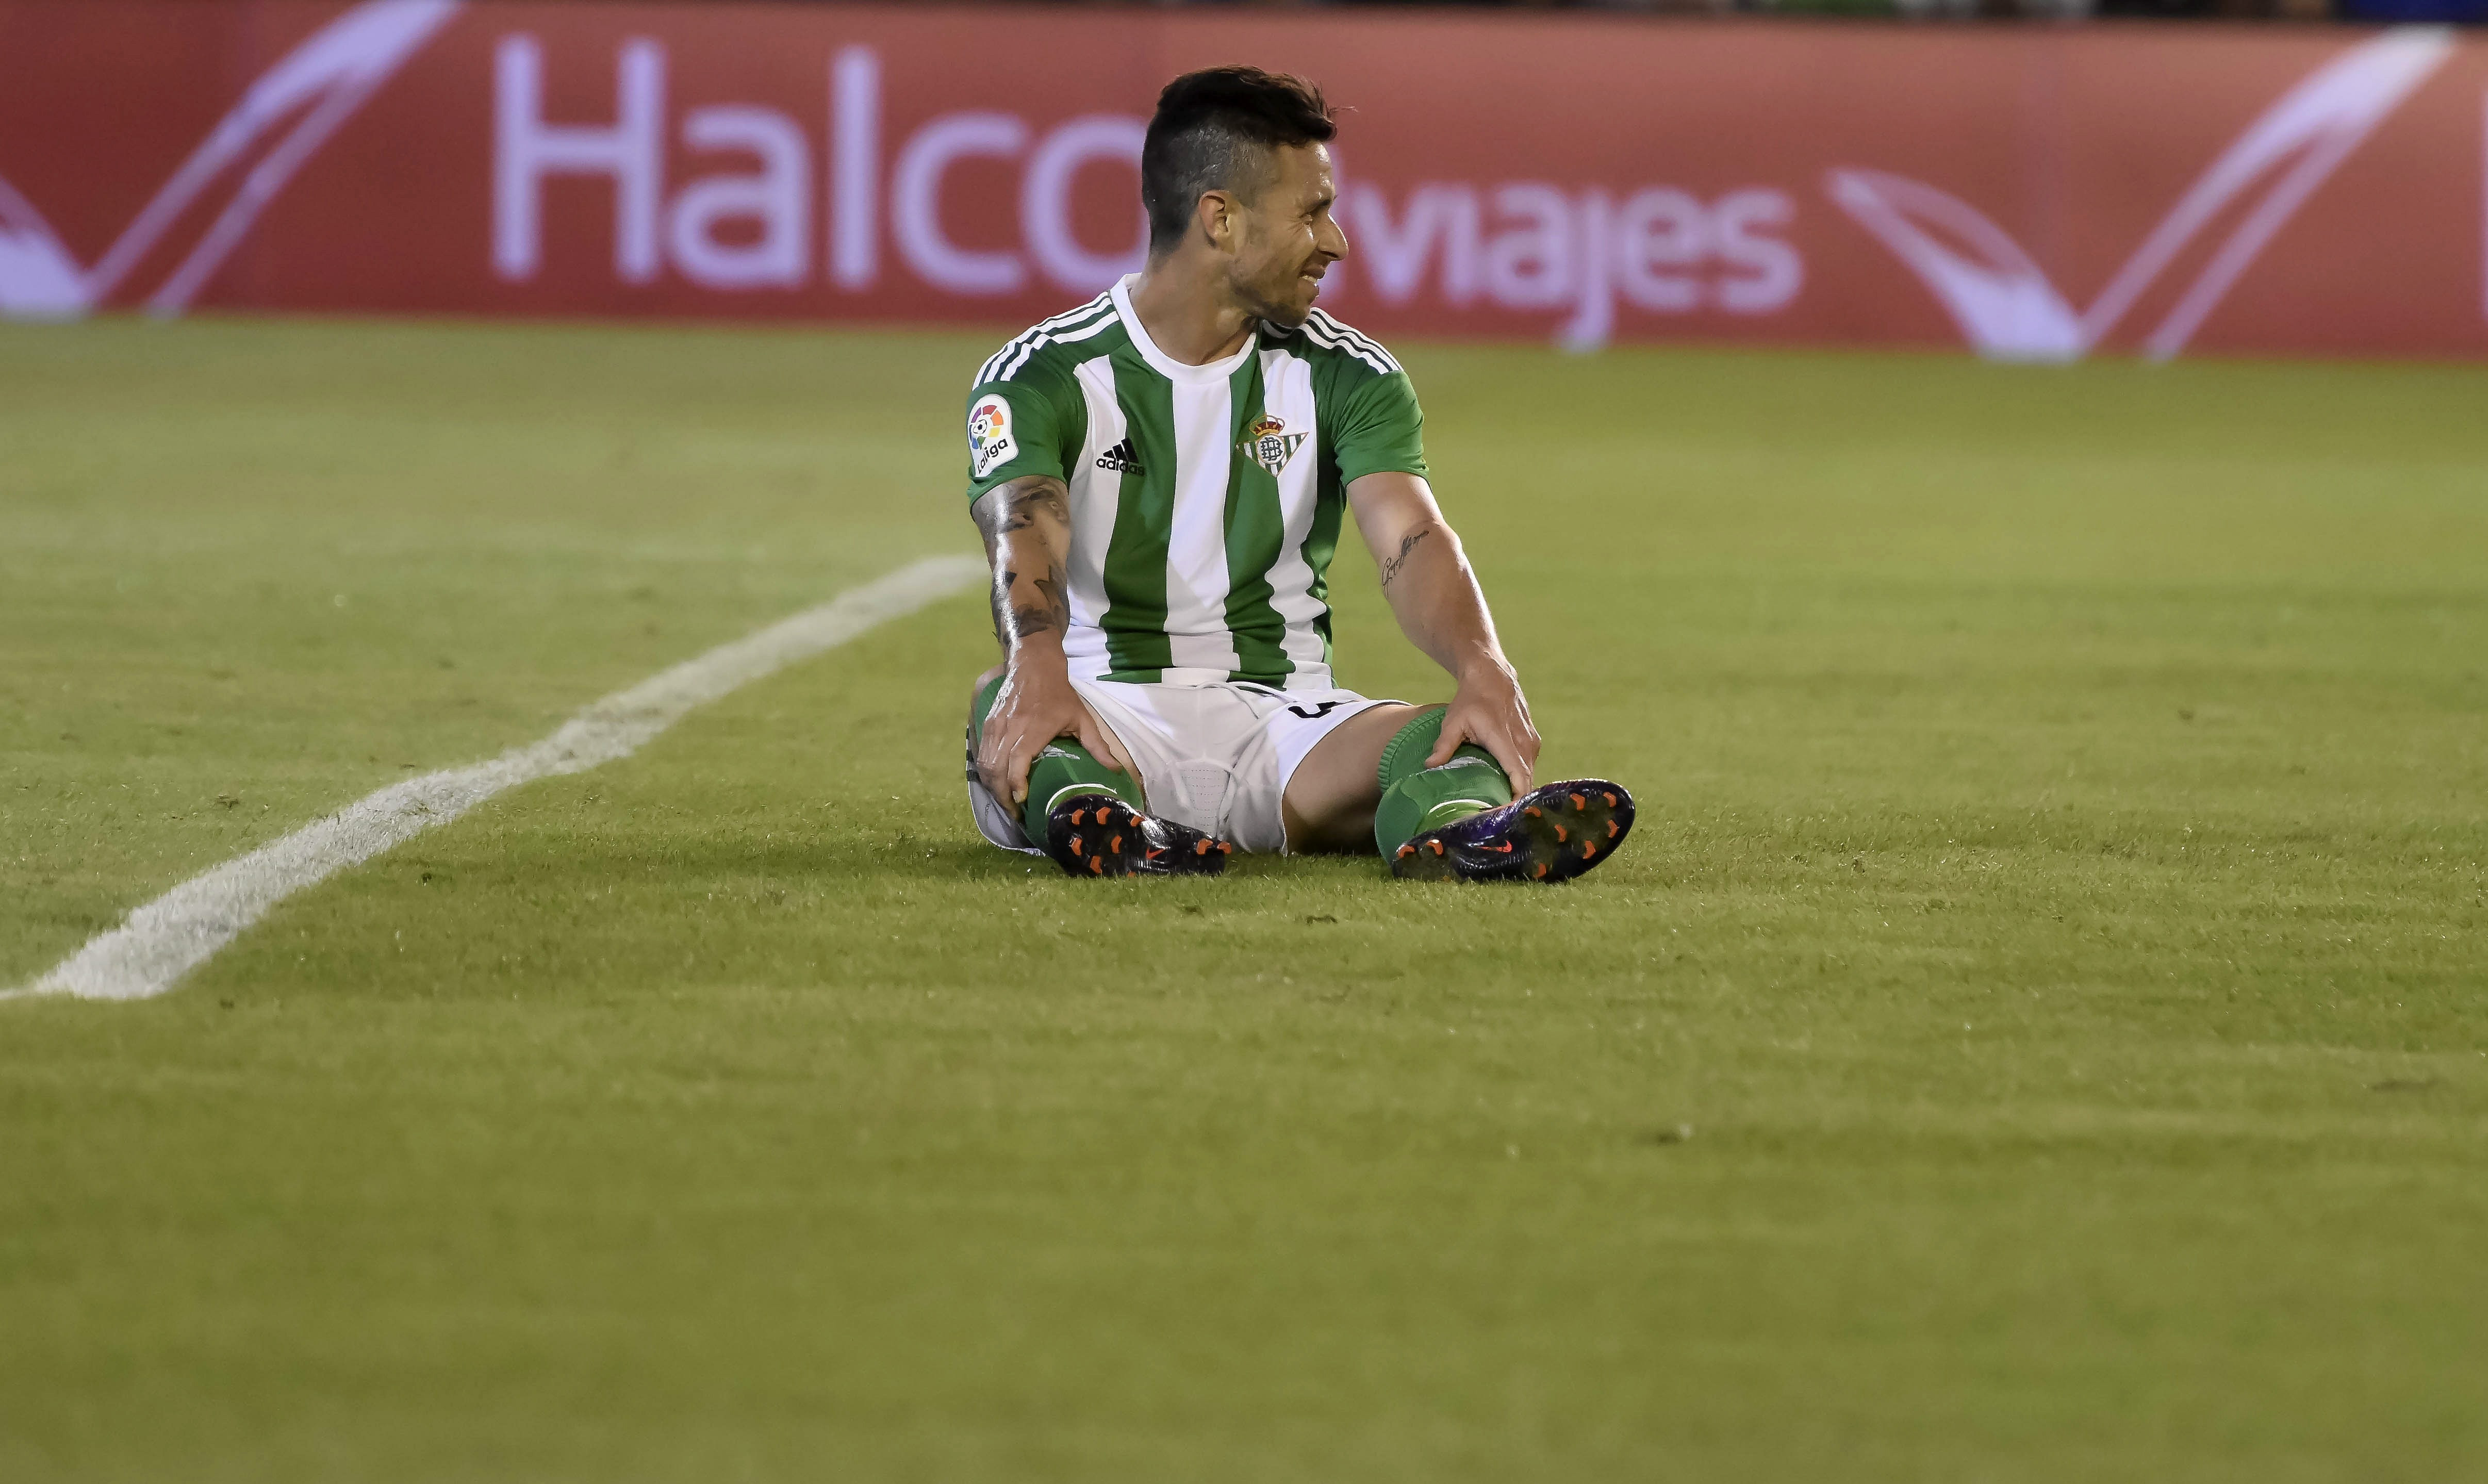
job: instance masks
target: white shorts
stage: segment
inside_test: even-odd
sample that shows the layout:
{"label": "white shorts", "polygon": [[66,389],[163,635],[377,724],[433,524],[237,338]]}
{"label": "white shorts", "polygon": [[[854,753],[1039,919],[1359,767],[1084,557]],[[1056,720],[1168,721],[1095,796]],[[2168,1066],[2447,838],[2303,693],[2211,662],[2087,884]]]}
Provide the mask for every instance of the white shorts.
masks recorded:
{"label": "white shorts", "polygon": [[[1245,683],[1178,686],[1074,679],[1073,686],[1121,746],[1139,774],[1149,813],[1223,837],[1247,853],[1285,853],[1286,840],[1281,802],[1289,780],[1300,763],[1332,730],[1368,708],[1400,703],[1339,689],[1283,691]],[[983,838],[1004,849],[1033,851],[1015,816],[983,787],[971,761],[967,775],[972,807]]]}

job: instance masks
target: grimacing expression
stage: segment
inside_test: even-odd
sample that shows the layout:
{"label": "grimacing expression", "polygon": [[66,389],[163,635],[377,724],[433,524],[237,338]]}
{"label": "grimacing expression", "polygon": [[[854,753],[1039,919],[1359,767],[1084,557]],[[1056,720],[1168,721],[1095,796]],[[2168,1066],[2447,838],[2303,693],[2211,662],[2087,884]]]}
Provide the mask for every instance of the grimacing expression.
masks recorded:
{"label": "grimacing expression", "polygon": [[1230,264],[1230,285],[1239,303],[1262,320],[1286,329],[1302,323],[1314,305],[1321,278],[1331,265],[1348,255],[1347,239],[1331,213],[1337,196],[1328,151],[1319,144],[1279,147],[1268,151],[1269,174],[1238,202]]}

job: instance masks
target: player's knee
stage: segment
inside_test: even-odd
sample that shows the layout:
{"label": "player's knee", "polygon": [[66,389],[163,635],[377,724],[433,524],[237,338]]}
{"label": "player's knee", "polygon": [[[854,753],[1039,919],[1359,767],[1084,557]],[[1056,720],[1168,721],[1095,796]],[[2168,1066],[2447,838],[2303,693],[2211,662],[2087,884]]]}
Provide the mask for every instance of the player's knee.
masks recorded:
{"label": "player's knee", "polygon": [[1005,674],[1004,667],[998,665],[979,675],[972,687],[972,698],[970,727],[971,737],[980,734],[993,706]]}

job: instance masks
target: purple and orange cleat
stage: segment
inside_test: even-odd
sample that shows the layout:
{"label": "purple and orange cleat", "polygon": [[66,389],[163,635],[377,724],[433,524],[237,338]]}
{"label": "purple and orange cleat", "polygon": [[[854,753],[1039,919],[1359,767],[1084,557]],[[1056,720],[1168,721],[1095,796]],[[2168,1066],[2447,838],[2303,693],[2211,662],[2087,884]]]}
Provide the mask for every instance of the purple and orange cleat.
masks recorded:
{"label": "purple and orange cleat", "polygon": [[1071,877],[1126,877],[1140,875],[1215,875],[1222,872],[1233,849],[1229,842],[1182,825],[1141,813],[1110,794],[1086,792],[1058,802],[1047,817],[1044,844],[1046,854]]}
{"label": "purple and orange cleat", "polygon": [[1605,780],[1582,779],[1544,785],[1510,803],[1417,834],[1397,851],[1390,864],[1394,876],[1404,880],[1527,881],[1560,882],[1579,876],[1609,857],[1629,834],[1635,816],[1633,800],[1625,787]]}

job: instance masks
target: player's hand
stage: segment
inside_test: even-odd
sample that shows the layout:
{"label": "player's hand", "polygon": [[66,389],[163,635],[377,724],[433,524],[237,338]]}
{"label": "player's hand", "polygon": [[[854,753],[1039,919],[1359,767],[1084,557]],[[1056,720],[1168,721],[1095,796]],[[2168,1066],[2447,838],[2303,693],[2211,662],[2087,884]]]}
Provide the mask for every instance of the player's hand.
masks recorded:
{"label": "player's hand", "polygon": [[1514,672],[1499,655],[1484,658],[1459,676],[1454,697],[1445,714],[1438,742],[1425,765],[1429,768],[1445,765],[1463,742],[1474,742],[1492,755],[1508,776],[1515,795],[1527,792],[1533,784],[1535,763],[1541,744]]}
{"label": "player's hand", "polygon": [[976,763],[980,778],[992,795],[1017,808],[1026,798],[1031,762],[1047,744],[1059,737],[1074,737],[1096,758],[1117,771],[1130,772],[1129,764],[1108,730],[1099,723],[1071,685],[1062,657],[1022,650],[1015,654],[979,737]]}

